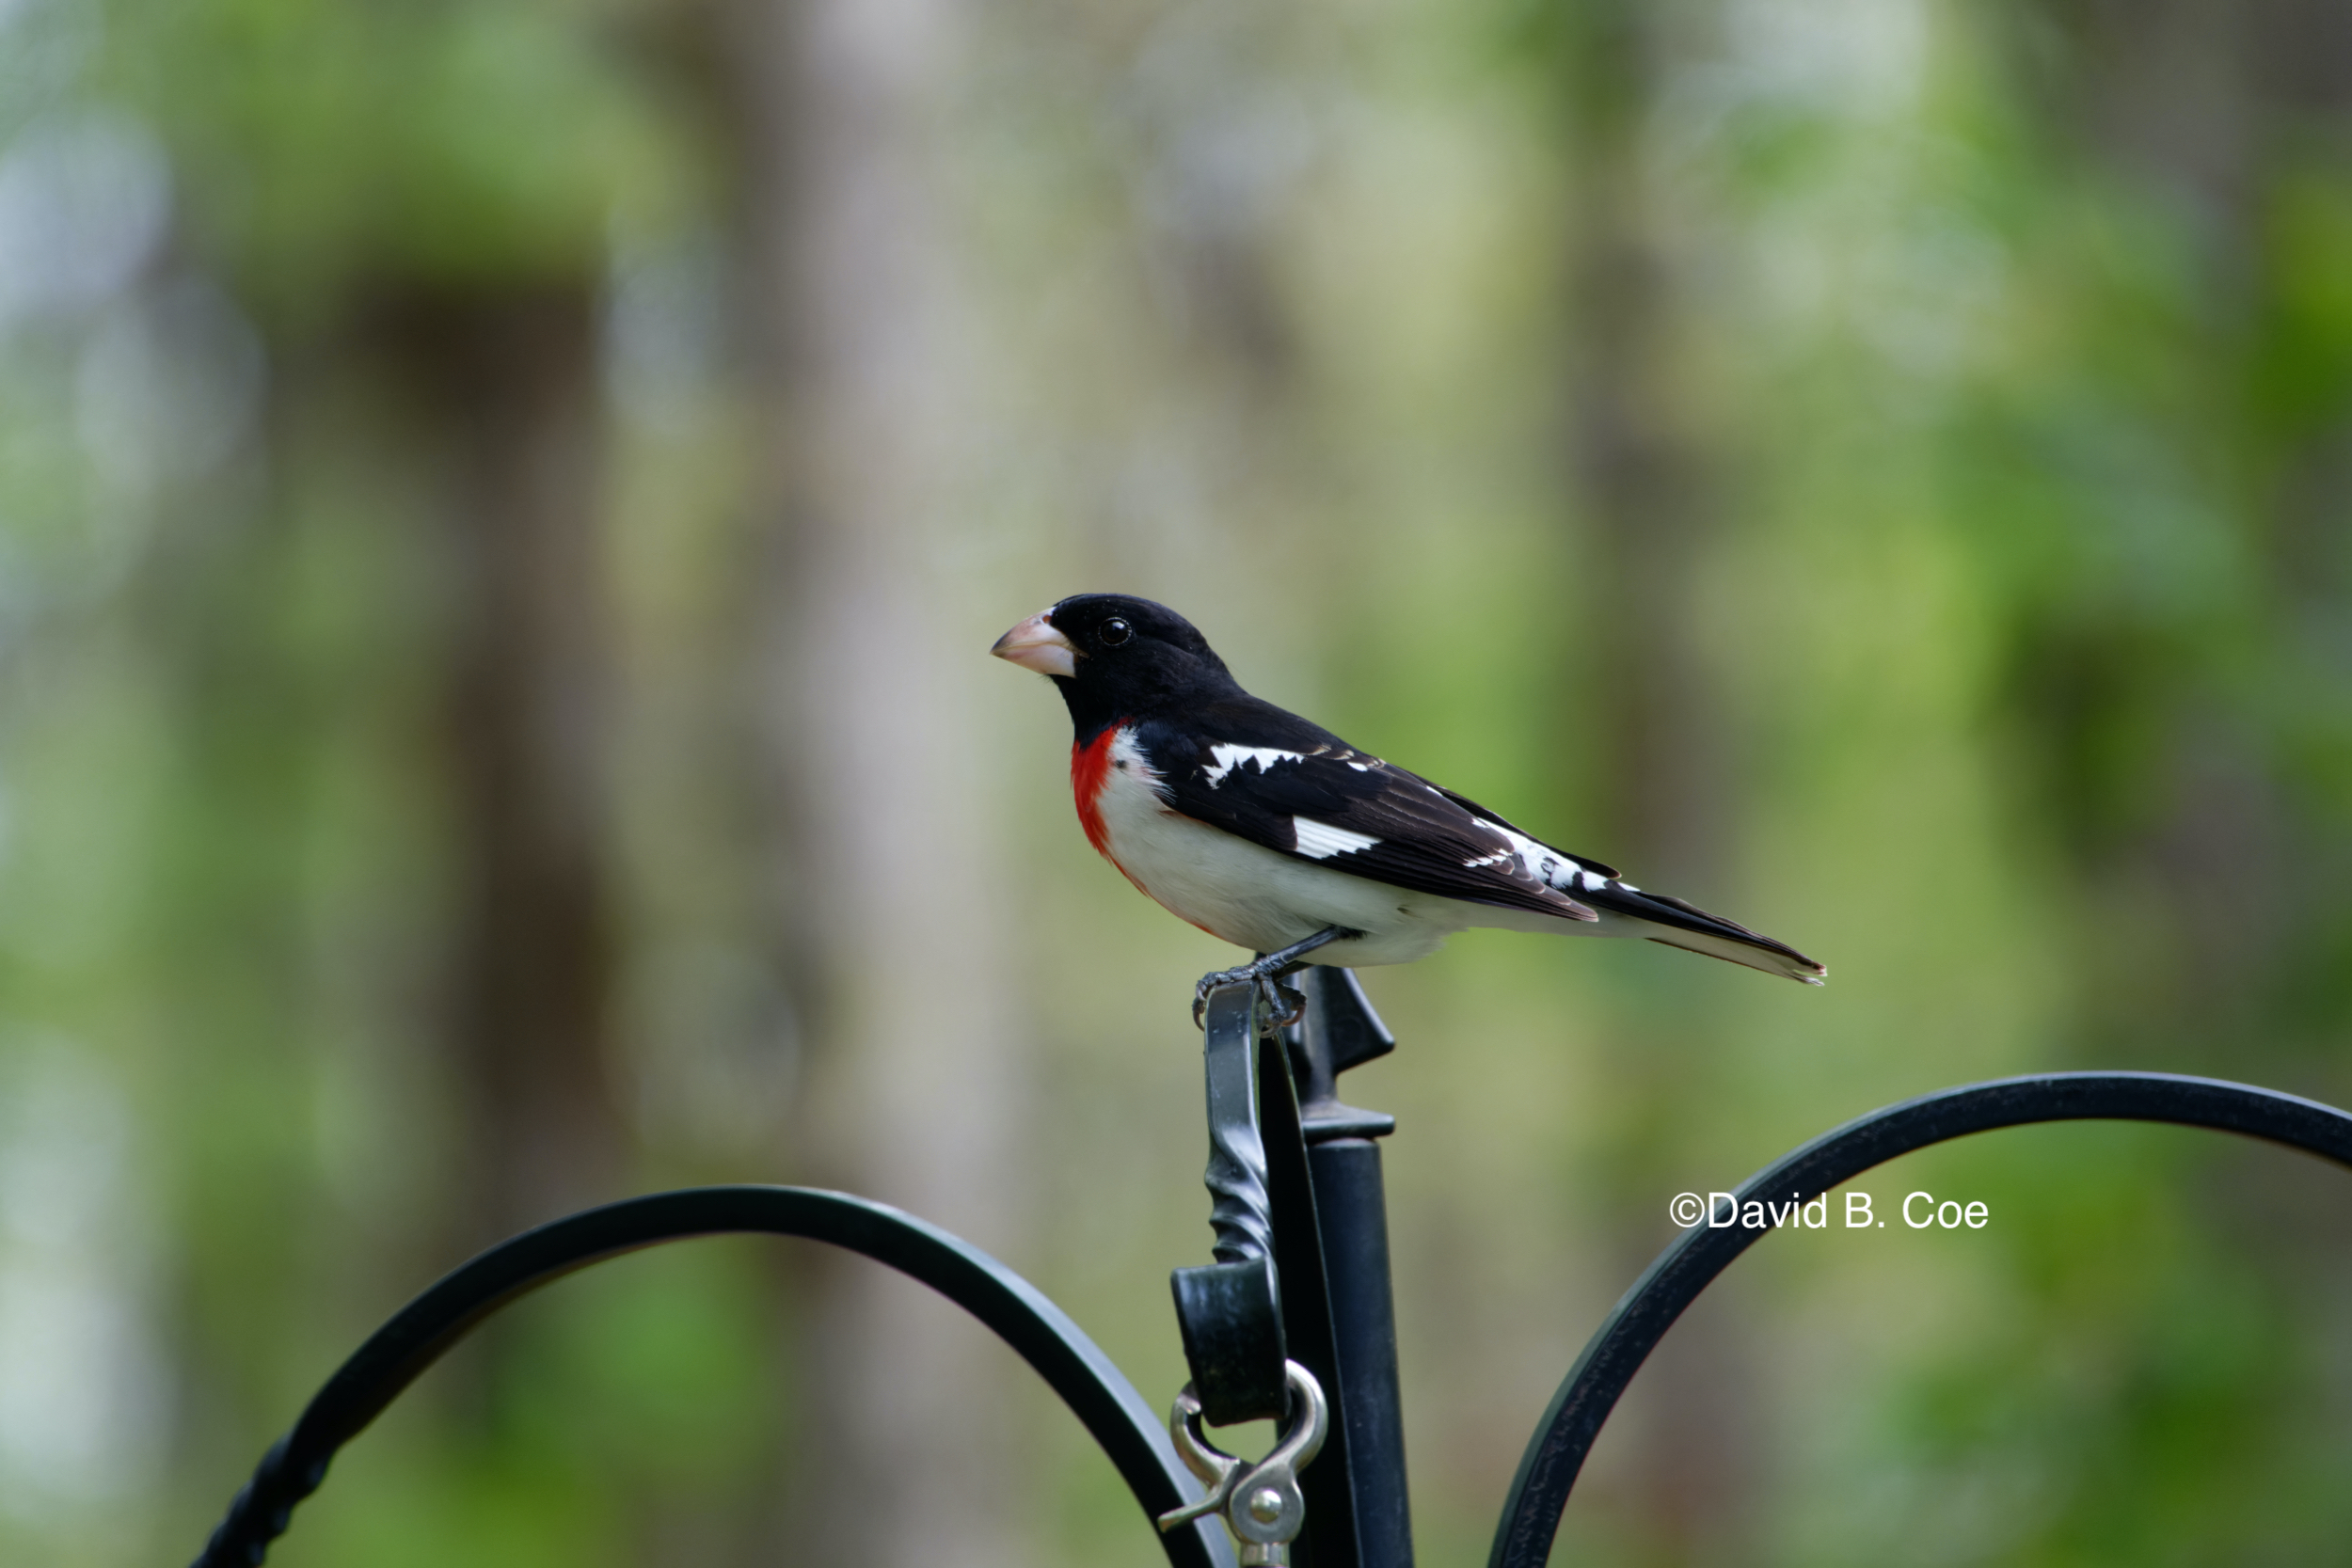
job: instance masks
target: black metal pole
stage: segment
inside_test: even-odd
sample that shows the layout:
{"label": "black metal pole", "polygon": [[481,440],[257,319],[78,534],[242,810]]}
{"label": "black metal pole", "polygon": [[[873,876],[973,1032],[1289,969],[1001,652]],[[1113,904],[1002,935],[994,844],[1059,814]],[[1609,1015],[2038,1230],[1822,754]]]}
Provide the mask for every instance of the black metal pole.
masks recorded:
{"label": "black metal pole", "polygon": [[1333,1339],[1333,1404],[1346,1473],[1359,1568],[1411,1568],[1413,1558],[1383,1170],[1377,1139],[1393,1130],[1393,1117],[1347,1106],[1336,1097],[1336,1075],[1393,1050],[1394,1039],[1372,1010],[1351,971],[1317,966],[1303,974],[1308,1012],[1290,1038]]}
{"label": "black metal pole", "polygon": [[1307,1506],[1305,1525],[1293,1548],[1295,1568],[1360,1568],[1347,1409],[1353,1395],[1336,1348],[1335,1313],[1318,1203],[1288,1054],[1279,1042],[1270,1042],[1261,1057],[1261,1100],[1282,1326],[1290,1356],[1318,1380],[1330,1409],[1330,1428],[1319,1458],[1298,1477]]}
{"label": "black metal pole", "polygon": [[1359,1568],[1410,1568],[1413,1562],[1381,1156],[1377,1144],[1360,1137],[1310,1142],[1310,1160],[1327,1272],[1341,1395],[1336,1412],[1344,1435]]}

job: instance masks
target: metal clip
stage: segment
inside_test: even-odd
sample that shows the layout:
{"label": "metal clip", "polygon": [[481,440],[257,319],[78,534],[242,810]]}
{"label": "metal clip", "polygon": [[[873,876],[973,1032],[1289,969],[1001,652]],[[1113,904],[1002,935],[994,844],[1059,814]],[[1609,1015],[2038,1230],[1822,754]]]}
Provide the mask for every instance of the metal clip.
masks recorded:
{"label": "metal clip", "polygon": [[1315,1378],[1295,1361],[1287,1361],[1284,1369],[1293,1416],[1290,1427],[1265,1459],[1252,1465],[1210,1445],[1201,1433],[1201,1406],[1190,1383],[1180,1393],[1171,1411],[1169,1432],[1179,1456],[1208,1490],[1200,1500],[1159,1516],[1157,1523],[1163,1532],[1213,1513],[1220,1515],[1243,1546],[1239,1560],[1244,1568],[1287,1568],[1290,1544],[1303,1527],[1306,1507],[1296,1476],[1319,1452],[1327,1435],[1328,1403]]}

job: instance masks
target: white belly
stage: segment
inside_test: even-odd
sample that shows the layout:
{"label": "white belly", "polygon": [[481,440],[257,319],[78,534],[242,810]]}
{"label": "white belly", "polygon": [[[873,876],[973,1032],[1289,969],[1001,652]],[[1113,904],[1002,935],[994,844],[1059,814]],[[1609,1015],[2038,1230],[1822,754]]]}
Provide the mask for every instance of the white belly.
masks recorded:
{"label": "white belly", "polygon": [[1140,755],[1122,734],[1113,742],[1112,764],[1096,801],[1113,861],[1146,893],[1176,915],[1235,945],[1257,951],[1274,951],[1334,925],[1364,932],[1364,937],[1337,942],[1315,952],[1311,962],[1351,967],[1407,962],[1432,953],[1447,936],[1472,925],[1513,925],[1511,912],[1375,882],[1281,854],[1175,812],[1160,800]]}

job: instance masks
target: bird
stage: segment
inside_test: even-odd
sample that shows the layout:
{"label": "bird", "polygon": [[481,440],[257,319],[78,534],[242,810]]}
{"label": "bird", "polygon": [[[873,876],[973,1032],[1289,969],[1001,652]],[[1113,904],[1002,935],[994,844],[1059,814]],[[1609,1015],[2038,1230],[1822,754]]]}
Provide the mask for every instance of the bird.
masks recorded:
{"label": "bird", "polygon": [[1642,890],[1601,861],[1556,848],[1472,800],[1409,771],[1244,689],[1194,626],[1167,606],[1126,594],[1092,593],[1067,597],[1009,629],[990,652],[1053,680],[1074,726],[1070,775],[1078,817],[1090,845],[1146,895],[1206,933],[1259,955],[1249,963],[1204,975],[1194,991],[1195,1022],[1217,986],[1251,982],[1275,1022],[1294,1022],[1304,1002],[1279,980],[1310,962],[1352,968],[1412,962],[1469,927],[1645,939],[1818,986],[1827,970],[1791,946],[1672,896]]}

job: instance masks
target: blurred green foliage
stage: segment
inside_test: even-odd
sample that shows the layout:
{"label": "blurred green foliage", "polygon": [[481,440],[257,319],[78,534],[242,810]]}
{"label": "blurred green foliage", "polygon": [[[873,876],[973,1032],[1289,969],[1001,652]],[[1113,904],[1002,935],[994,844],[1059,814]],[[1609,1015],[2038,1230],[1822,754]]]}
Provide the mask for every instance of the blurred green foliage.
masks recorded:
{"label": "blurred green foliage", "polygon": [[[1069,591],[1133,588],[1192,614],[1252,688],[1542,831],[1826,958],[1820,993],[1657,949],[1480,935],[1369,984],[1405,1045],[1350,1092],[1401,1116],[1389,1155],[1417,1517],[1426,1561],[1475,1560],[1525,1433],[1590,1326],[1672,1231],[1662,1211],[1874,1104],[1984,1075],[2089,1065],[2203,1071],[2352,1103],[2352,51],[2326,7],[2180,0],[2131,10],[2075,0],[1493,0],[1485,4],[1069,0],[903,12],[911,71],[948,81],[928,119],[791,132],[746,63],[823,7],[559,0],[14,0],[0,21],[0,1558],[100,1568],[188,1557],[256,1455],[359,1336],[471,1246],[542,1212],[483,1176],[541,1124],[451,1041],[462,975],[507,952],[473,922],[469,696],[498,673],[466,641],[514,405],[592,411],[551,462],[587,468],[602,686],[592,841],[609,964],[579,1060],[618,1150],[580,1193],[824,1173],[825,978],[781,837],[853,835],[780,803],[758,737],[823,673],[761,657],[771,566],[806,523],[769,487],[814,398],[771,327],[808,286],[758,244],[866,137],[922,148],[961,293],[956,525],[896,542],[969,647]],[[1914,1188],[1987,1201],[1986,1230],[1799,1233],[1763,1244],[1676,1332],[1607,1433],[1569,1513],[1560,1560],[1632,1563],[2320,1562],[2352,1528],[2352,1344],[2337,1176],[2170,1130],[2042,1127],[1940,1149],[1864,1180],[1884,1214]],[[354,1445],[274,1560],[294,1564],[787,1561],[822,1371],[824,1263],[731,1242],[627,1259],[523,1306]],[[1156,1401],[1182,1381],[1162,1280],[1202,1254],[1197,1085],[1184,988],[1227,954],[1149,907],[1087,852],[1061,797],[1059,706],[1033,683],[990,670],[972,688],[983,752],[951,756],[1022,880],[1010,984],[1023,1030],[1018,1158],[967,1175],[1020,1215],[986,1245],[1060,1298]],[[1013,1543],[1041,1561],[1150,1563],[1157,1548],[1084,1438],[975,1331],[959,1354],[1000,1359]]]}

